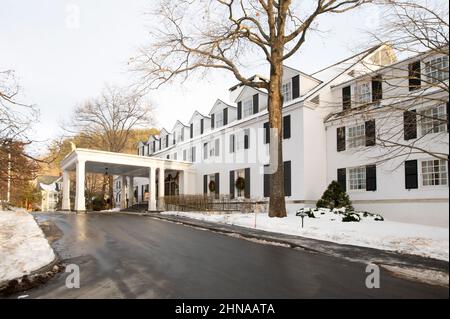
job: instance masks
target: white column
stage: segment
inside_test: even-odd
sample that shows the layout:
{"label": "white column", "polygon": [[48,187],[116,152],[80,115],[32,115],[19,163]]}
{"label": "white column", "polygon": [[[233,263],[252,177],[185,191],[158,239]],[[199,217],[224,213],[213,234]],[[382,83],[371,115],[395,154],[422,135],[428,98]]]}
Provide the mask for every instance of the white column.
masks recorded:
{"label": "white column", "polygon": [[163,199],[164,195],[164,189],[165,183],[164,179],[165,175],[164,172],[165,172],[164,168],[159,168],[158,183],[158,209],[162,210],[164,207]]}
{"label": "white column", "polygon": [[156,210],[156,177],[156,169],[154,168],[149,168],[149,195],[148,206],[148,210]]}
{"label": "white column", "polygon": [[121,198],[120,207],[121,209],[125,209],[127,208],[126,205],[126,177],[124,176],[120,176],[121,184]]}
{"label": "white column", "polygon": [[85,161],[83,160],[78,160],[76,164],[76,186],[75,207],[75,211],[80,212],[84,212],[86,211],[85,202]]}
{"label": "white column", "polygon": [[62,187],[62,210],[67,211],[69,211],[71,207],[70,206],[70,178],[69,171],[65,170],[64,169],[62,176],[63,180]]}
{"label": "white column", "polygon": [[130,207],[134,205],[134,180],[133,176],[129,176],[128,179],[128,199],[129,199],[128,203],[128,207]]}

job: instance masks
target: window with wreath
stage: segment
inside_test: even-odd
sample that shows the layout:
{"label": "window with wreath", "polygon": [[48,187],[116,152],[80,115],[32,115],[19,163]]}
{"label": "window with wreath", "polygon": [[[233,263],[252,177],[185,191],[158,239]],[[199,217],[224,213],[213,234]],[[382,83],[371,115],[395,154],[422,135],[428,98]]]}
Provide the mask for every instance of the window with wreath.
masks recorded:
{"label": "window with wreath", "polygon": [[430,133],[436,133],[445,132],[447,129],[447,119],[446,108],[447,107],[444,105],[433,107],[421,112],[421,132],[423,136]]}
{"label": "window with wreath", "polygon": [[425,63],[425,74],[427,78],[430,83],[435,83],[443,81],[448,80],[449,76],[449,63],[448,56],[444,56],[440,57],[434,58]]}
{"label": "window with wreath", "polygon": [[421,162],[422,172],[422,186],[430,186],[447,185],[448,183],[447,161],[443,160],[436,159],[432,160],[426,160]]}
{"label": "window with wreath", "polygon": [[349,180],[349,185],[348,185],[350,190],[365,190],[366,188],[366,167],[364,166],[360,167],[349,168],[348,170]]}
{"label": "window with wreath", "polygon": [[351,126],[347,127],[347,148],[355,148],[363,146],[365,146],[365,124],[361,124],[359,125]]}

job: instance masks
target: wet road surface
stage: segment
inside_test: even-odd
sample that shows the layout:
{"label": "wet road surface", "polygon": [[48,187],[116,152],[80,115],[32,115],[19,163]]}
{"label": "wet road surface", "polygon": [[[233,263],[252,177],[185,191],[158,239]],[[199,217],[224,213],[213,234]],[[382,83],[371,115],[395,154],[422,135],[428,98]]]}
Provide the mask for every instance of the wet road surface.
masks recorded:
{"label": "wet road surface", "polygon": [[65,264],[77,264],[80,268],[80,289],[67,289],[65,283],[68,273],[60,273],[43,286],[20,294],[33,298],[449,298],[448,288],[432,286],[394,277],[381,269],[380,289],[369,289],[365,287],[366,265],[316,253],[277,246],[262,244],[147,217],[118,214],[85,214],[39,213],[34,216],[41,222],[45,221],[54,223],[60,230],[60,238],[51,244]]}

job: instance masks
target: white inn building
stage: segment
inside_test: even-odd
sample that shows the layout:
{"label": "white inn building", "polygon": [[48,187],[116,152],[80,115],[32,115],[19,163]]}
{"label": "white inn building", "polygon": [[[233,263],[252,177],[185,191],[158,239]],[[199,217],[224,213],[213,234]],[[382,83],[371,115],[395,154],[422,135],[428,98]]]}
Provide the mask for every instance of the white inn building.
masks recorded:
{"label": "white inn building", "polygon": [[[291,213],[302,207],[313,207],[331,181],[337,180],[348,193],[356,209],[379,213],[392,220],[449,227],[448,164],[448,55],[422,54],[398,62],[389,46],[377,46],[312,74],[307,74],[285,65],[283,77],[283,154],[287,210]],[[215,185],[213,194],[229,196],[230,200],[245,199],[264,201],[269,199],[269,177],[265,167],[269,165],[268,147],[271,142],[268,124],[267,95],[265,91],[238,84],[230,88],[230,101],[217,100],[207,115],[196,111],[186,123],[178,119],[170,130],[161,129],[160,134],[140,143],[136,155],[120,155],[138,163],[134,169],[123,169],[111,159],[105,159],[103,165],[89,164],[89,160],[84,161],[86,170],[101,172],[108,168],[111,174],[118,175],[115,181],[115,201],[123,208],[136,204],[148,204],[151,210],[154,201],[163,196],[182,194],[211,194],[211,180]],[[62,164],[67,170],[74,169],[75,163],[68,160]],[[243,177],[245,187],[236,189],[236,179]],[[264,81],[263,77],[255,75],[252,81]]]}

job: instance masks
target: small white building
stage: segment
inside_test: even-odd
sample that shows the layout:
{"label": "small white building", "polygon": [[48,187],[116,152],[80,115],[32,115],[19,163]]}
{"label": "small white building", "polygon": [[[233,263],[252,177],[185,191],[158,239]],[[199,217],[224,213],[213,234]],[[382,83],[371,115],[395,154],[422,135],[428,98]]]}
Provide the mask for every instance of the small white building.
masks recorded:
{"label": "small white building", "polygon": [[37,185],[41,193],[41,203],[40,207],[41,211],[52,212],[57,210],[58,208],[61,191],[61,182],[62,180],[61,176],[41,176],[37,178]]}

